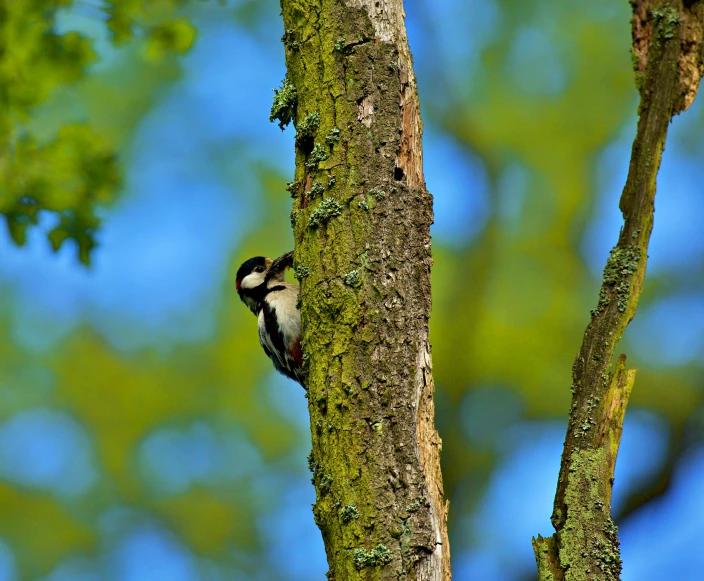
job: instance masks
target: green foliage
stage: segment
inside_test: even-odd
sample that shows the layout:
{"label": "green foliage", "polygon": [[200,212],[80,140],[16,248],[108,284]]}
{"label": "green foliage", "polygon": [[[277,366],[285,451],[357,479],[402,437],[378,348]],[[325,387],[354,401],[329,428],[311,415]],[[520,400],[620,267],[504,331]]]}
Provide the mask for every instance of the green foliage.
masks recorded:
{"label": "green foliage", "polygon": [[326,143],[331,146],[338,142],[340,139],[340,131],[338,127],[333,127],[325,138]]}
{"label": "green foliage", "polygon": [[[627,277],[636,272],[641,255],[639,247],[635,245],[631,245],[625,248],[614,248],[611,252],[606,264],[603,277],[603,283],[615,293],[618,304],[618,311],[625,312],[630,291],[629,283]],[[602,286],[599,296],[597,307],[591,311],[593,316],[600,313],[609,302],[609,297]]]}
{"label": "green foliage", "polygon": [[310,198],[320,195],[322,195],[324,191],[324,187],[321,183],[317,181],[313,181],[311,188],[306,192],[306,196]]}
{"label": "green foliage", "polygon": [[329,492],[330,488],[332,484],[333,480],[332,476],[328,474],[325,474],[321,479],[320,484],[320,488],[322,491]]}
{"label": "green foliage", "polygon": [[196,31],[192,24],[186,19],[176,15],[174,9],[184,4],[183,0],[168,0],[150,5],[139,0],[110,0],[106,2],[107,25],[112,37],[113,42],[117,45],[124,44],[134,39],[137,32],[143,34],[146,41],[144,47],[145,54],[150,58],[161,59],[169,53],[182,54],[190,49],[196,39]]}
{"label": "green foliage", "polygon": [[317,112],[312,112],[306,116],[302,122],[297,126],[296,143],[300,144],[305,141],[313,138],[320,124],[320,114]]}
{"label": "green foliage", "polygon": [[287,50],[293,50],[291,51],[299,50],[301,45],[297,37],[296,31],[292,29],[287,29],[281,37],[281,41],[284,45]]}
{"label": "green foliage", "polygon": [[95,211],[98,206],[109,202],[120,182],[120,176],[114,151],[88,127],[79,125],[68,125],[61,127],[56,138],[45,145],[36,145],[30,133],[17,140],[0,173],[0,190],[6,195],[0,203],[0,211],[4,214],[12,239],[19,245],[25,244],[27,227],[38,223],[39,211],[51,211],[59,217],[59,222],[48,235],[52,248],[57,251],[67,239],[71,239],[77,244],[79,260],[88,265],[91,250],[95,245],[94,235],[99,224]]}
{"label": "green foliage", "polygon": [[409,512],[415,512],[427,503],[427,499],[422,495],[420,495],[417,499],[412,502],[407,508],[408,513]]}
{"label": "green foliage", "polygon": [[387,564],[392,561],[393,555],[384,545],[380,544],[368,552],[363,548],[358,548],[353,550],[353,560],[356,567],[360,569],[367,567],[379,566]]}
{"label": "green foliage", "polygon": [[290,181],[292,182],[287,182],[286,187],[285,189],[295,198],[301,185],[302,184],[298,181]]}
{"label": "green foliage", "polygon": [[680,20],[677,10],[669,6],[653,9],[652,15],[658,27],[658,29],[662,35],[663,39],[668,39],[673,37]]}
{"label": "green foliage", "polygon": [[359,284],[360,280],[359,272],[357,270],[353,270],[344,276],[344,281],[346,285],[355,287]]}
{"label": "green foliage", "polygon": [[184,18],[178,18],[161,24],[150,29],[147,37],[147,41],[145,47],[145,52],[148,57],[155,60],[163,59],[168,53],[183,54],[189,50],[195,41],[196,35],[196,31],[189,21]]}
{"label": "green foliage", "polygon": [[312,170],[317,168],[319,163],[327,159],[328,155],[324,148],[320,144],[316,144],[311,152],[309,157],[306,163],[306,167]]}
{"label": "green foliage", "polygon": [[292,121],[295,114],[295,110],[297,101],[297,92],[295,86],[285,77],[280,89],[273,89],[274,93],[273,103],[271,108],[269,120],[272,122],[277,121],[281,131]]}
{"label": "green foliage", "polygon": [[[44,579],[57,567],[68,560],[99,553],[121,537],[105,537],[100,523],[107,510],[129,504],[129,513],[149,515],[150,521],[166,523],[179,542],[205,559],[229,566],[236,562],[238,570],[253,578],[266,568],[257,521],[278,498],[256,484],[266,469],[277,470],[299,452],[301,432],[262,398],[271,367],[256,338],[256,319],[243,307],[234,291],[224,294],[218,317],[223,323],[213,339],[157,354],[150,349],[129,355],[118,350],[90,328],[81,328],[46,352],[31,351],[13,344],[12,312],[16,306],[5,293],[0,301],[0,423],[21,411],[49,407],[71,415],[90,438],[96,481],[85,494],[67,499],[42,490],[27,489],[9,482],[0,483],[0,506],[3,512],[0,534],[16,558],[18,578]],[[166,428],[170,433],[187,434],[196,426],[208,426],[224,442],[235,433],[248,452],[238,459],[236,477],[199,483],[174,493],[158,486],[139,460],[146,439]],[[266,242],[289,248],[285,213],[279,212],[259,223],[254,235],[240,246],[241,256],[233,257],[228,279],[232,280],[241,258],[254,255]],[[264,203],[281,206],[288,202],[281,187],[284,178],[267,168],[266,175],[276,177],[260,183]],[[232,556],[233,550],[247,552],[246,561]],[[266,578],[277,578],[270,570]]]}
{"label": "green foliage", "polygon": [[[88,265],[100,222],[98,210],[114,200],[121,183],[117,145],[87,119],[48,128],[36,123],[33,117],[40,108],[47,105],[70,86],[81,87],[90,66],[99,61],[91,39],[75,31],[57,32],[56,23],[58,12],[71,5],[70,1],[27,0],[20,2],[5,2],[0,9],[0,147],[0,210],[14,243],[22,245],[26,242],[28,229],[38,224],[42,213],[53,214],[57,220],[47,237],[55,252],[68,240],[74,241],[80,262]],[[107,24],[116,43],[126,43],[138,29],[144,34],[145,54],[155,60],[171,53],[180,54],[189,49],[195,39],[195,30],[186,19],[172,16],[176,1],[161,3],[159,11],[150,11],[140,2],[129,0],[106,4]]]}
{"label": "green foliage", "polygon": [[312,228],[316,228],[327,223],[334,217],[341,215],[342,211],[341,205],[333,198],[325,198],[313,211],[310,215],[308,223],[308,226]]}
{"label": "green foliage", "polygon": [[375,187],[375,188],[370,189],[369,194],[373,197],[378,201],[382,200],[386,197],[386,193],[384,190]]}
{"label": "green foliage", "polygon": [[355,504],[344,505],[340,510],[340,517],[343,523],[348,523],[352,520],[359,519],[359,512]]}

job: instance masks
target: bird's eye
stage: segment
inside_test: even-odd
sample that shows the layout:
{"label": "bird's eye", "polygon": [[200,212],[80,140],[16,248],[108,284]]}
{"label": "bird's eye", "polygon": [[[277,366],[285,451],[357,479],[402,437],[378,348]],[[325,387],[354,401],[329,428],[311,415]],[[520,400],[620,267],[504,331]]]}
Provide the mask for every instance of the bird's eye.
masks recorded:
{"label": "bird's eye", "polygon": [[264,272],[265,268],[261,266],[257,266],[254,270],[259,273]]}

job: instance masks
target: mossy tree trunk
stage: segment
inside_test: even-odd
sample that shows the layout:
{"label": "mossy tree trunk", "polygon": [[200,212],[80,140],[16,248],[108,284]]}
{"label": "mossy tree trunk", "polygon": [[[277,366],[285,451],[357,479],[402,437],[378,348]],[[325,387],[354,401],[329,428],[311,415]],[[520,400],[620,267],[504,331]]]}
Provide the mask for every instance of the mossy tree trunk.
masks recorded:
{"label": "mossy tree trunk", "polygon": [[601,291],[573,368],[572,404],[552,517],[556,533],[551,537],[533,539],[540,581],[595,581],[620,579],[621,566],[617,528],[611,518],[611,496],[615,464],[627,401],[635,379],[635,370],[628,370],[622,354],[613,373],[609,373],[617,342],[635,313],[645,274],[649,239],[652,228],[657,174],[671,118],[688,107],[694,100],[704,68],[702,36],[704,29],[704,1],[660,0],[631,0],[633,11],[633,51],[636,82],[640,92],[639,120],[627,180],[619,203],[625,222],[605,267]]}
{"label": "mossy tree trunk", "polygon": [[422,166],[420,113],[401,0],[281,0],[288,75],[276,96],[271,118],[285,124],[292,118],[296,127],[296,175],[289,187],[294,198],[295,274],[301,283],[301,306],[312,440],[310,463],[317,495],[313,513],[324,539],[329,566],[328,578],[343,581],[361,579],[410,579],[443,581],[451,579],[444,498],[439,460],[441,443],[434,426],[433,385],[428,329],[431,300],[430,290],[432,198],[425,188]]}

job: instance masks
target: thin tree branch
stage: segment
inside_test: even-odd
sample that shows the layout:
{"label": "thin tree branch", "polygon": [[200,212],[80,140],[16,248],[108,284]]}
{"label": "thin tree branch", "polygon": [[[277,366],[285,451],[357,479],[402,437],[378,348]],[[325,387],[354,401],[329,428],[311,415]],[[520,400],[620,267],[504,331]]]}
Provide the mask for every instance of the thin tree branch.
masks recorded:
{"label": "thin tree branch", "polygon": [[671,118],[693,102],[704,66],[702,51],[702,31],[704,23],[704,1],[688,2],[686,7],[681,0],[633,0],[633,49],[637,83],[641,97],[638,128],[633,146],[628,177],[620,201],[624,222],[619,238],[606,264],[598,302],[585,333],[582,346],[573,367],[572,404],[552,517],[556,534],[549,538],[538,537],[533,542],[540,580],[612,580],[620,578],[621,564],[617,529],[611,518],[611,497],[614,471],[626,405],[635,379],[635,371],[626,369],[624,354],[620,357],[614,373],[608,376],[616,345],[636,310],[645,274],[649,239],[652,228],[657,175]]}

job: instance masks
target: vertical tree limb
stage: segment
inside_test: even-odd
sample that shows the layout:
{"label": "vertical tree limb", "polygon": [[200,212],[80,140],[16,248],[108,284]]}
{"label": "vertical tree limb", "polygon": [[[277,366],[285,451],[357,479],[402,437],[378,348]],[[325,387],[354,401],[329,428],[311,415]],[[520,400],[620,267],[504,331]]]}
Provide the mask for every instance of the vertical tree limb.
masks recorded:
{"label": "vertical tree limb", "polygon": [[670,119],[693,103],[704,67],[702,36],[704,29],[704,2],[675,0],[631,0],[634,66],[641,98],[637,133],[633,146],[628,176],[620,201],[624,222],[619,238],[606,264],[598,302],[584,336],[583,343],[573,367],[572,406],[562,458],[552,520],[556,533],[550,538],[533,539],[540,580],[612,580],[620,578],[621,565],[617,529],[611,518],[611,497],[614,469],[626,406],[636,373],[627,369],[622,355],[612,375],[609,370],[617,342],[635,313],[645,274],[648,245],[652,228],[657,175]]}
{"label": "vertical tree limb", "polygon": [[313,449],[309,458],[317,494],[314,515],[324,539],[330,570],[327,577],[339,581],[358,579],[411,579],[445,581],[451,579],[446,523],[447,514],[439,463],[440,440],[434,427],[433,384],[428,331],[431,257],[429,227],[432,222],[432,198],[425,188],[422,165],[420,113],[401,0],[281,0],[288,75],[281,90],[277,92],[272,117],[284,125],[293,117],[296,128],[296,179],[290,186],[294,198],[295,274],[301,281],[301,307]]}

